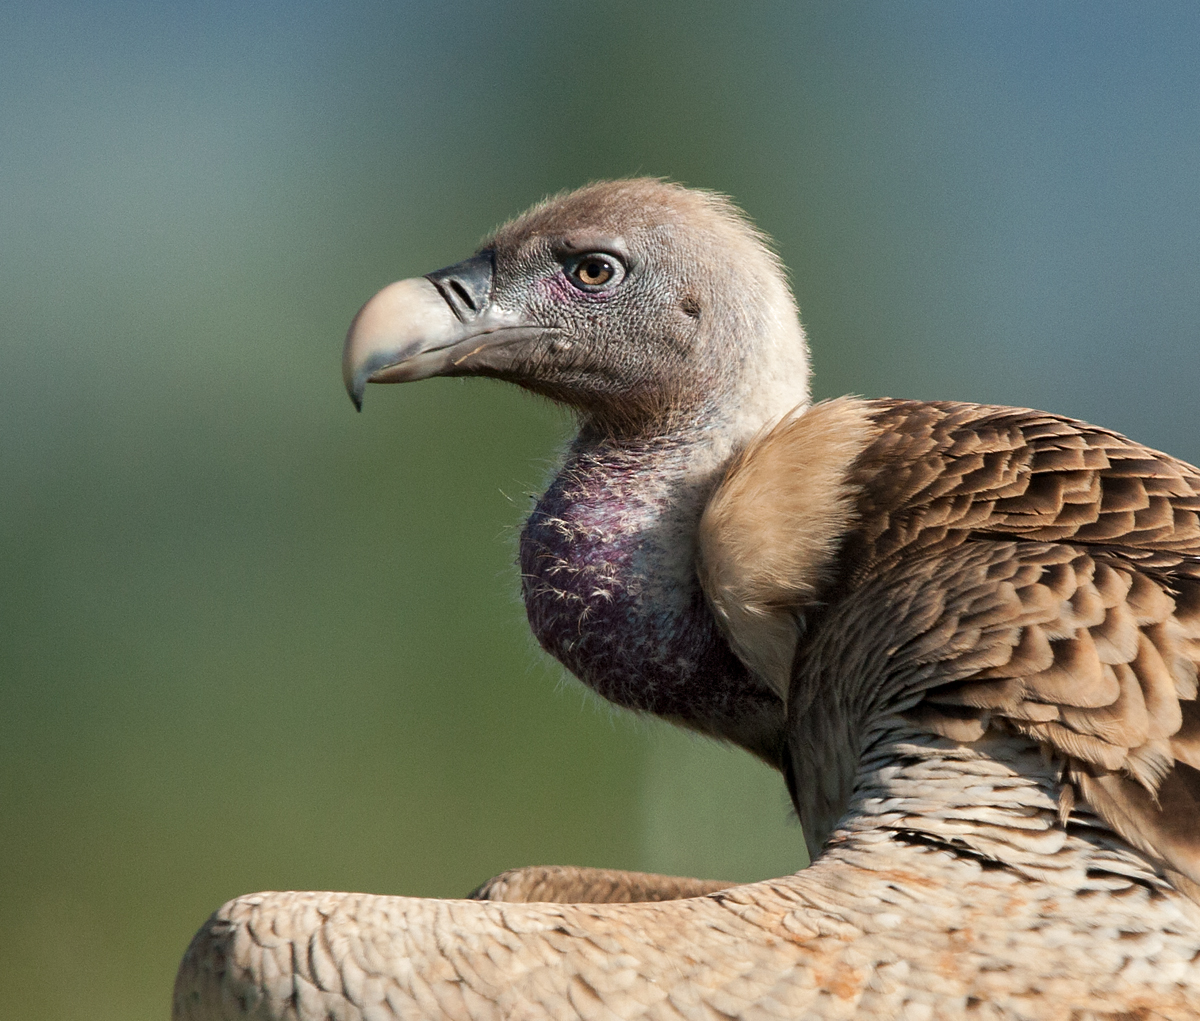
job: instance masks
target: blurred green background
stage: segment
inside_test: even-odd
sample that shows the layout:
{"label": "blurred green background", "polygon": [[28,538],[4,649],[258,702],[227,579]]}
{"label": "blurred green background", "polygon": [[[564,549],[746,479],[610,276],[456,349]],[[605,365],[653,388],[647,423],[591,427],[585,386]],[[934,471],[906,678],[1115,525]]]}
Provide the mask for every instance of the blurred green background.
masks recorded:
{"label": "blurred green background", "polygon": [[358,417],[340,388],[339,344],[354,311],[380,285],[464,258],[486,230],[547,192],[608,176],[649,173],[728,192],[779,242],[815,348],[816,392],[962,399],[1044,407],[1106,424],[1193,461],[1200,461],[1200,8],[1191,3],[595,3],[93,3],[4,5],[0,20],[0,971],[5,1018],[163,1018],[175,966],[195,927],[227,897],[257,889],[320,888],[457,896],[507,866],[562,862],[753,879],[802,866],[802,841],[778,779],[744,756],[602,708],[540,653],[526,631],[513,564],[516,531],[571,427],[555,409],[496,383],[445,381],[371,390]]}

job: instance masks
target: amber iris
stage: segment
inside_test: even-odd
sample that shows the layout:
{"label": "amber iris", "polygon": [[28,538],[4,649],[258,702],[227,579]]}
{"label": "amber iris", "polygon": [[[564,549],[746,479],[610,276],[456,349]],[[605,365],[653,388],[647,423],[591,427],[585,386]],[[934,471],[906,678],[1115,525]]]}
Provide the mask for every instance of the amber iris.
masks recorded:
{"label": "amber iris", "polygon": [[616,274],[612,263],[609,259],[602,256],[587,256],[580,260],[574,268],[573,274],[580,283],[590,287],[603,285],[609,282]]}

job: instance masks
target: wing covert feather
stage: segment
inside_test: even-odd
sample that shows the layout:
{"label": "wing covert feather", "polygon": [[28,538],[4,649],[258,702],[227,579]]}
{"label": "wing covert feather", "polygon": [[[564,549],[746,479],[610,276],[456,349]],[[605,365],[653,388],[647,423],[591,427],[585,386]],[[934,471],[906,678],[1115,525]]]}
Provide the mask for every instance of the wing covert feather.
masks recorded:
{"label": "wing covert feather", "polygon": [[[932,556],[961,543],[1015,538],[1050,544],[1033,552],[1025,543],[1013,544],[1012,578],[996,582],[996,610],[1017,629],[1008,660],[927,693],[917,717],[923,725],[952,738],[1000,725],[1033,739],[1062,757],[1079,793],[1122,837],[1200,883],[1200,776],[1179,753],[1195,757],[1191,728],[1178,740],[1187,706],[1189,720],[1195,716],[1200,640],[1200,475],[1194,467],[1105,430],[1032,410],[884,401],[873,418],[880,430],[903,438],[866,451],[852,472],[863,489],[857,556],[860,572],[904,556]],[[910,469],[895,460],[897,450],[918,463]],[[958,628],[976,626],[970,612],[959,619]],[[895,469],[903,481],[875,482]]]}
{"label": "wing covert feather", "polygon": [[[905,582],[956,590],[955,599],[923,635],[909,641],[903,655],[938,663],[919,704],[907,712],[911,722],[953,740],[971,741],[996,728],[1023,735],[1060,757],[1079,794],[1124,838],[1200,885],[1200,712],[1195,701],[1200,660],[1200,470],[1113,432],[1042,412],[964,404],[891,401],[842,402],[838,415],[865,414],[873,437],[844,471],[855,505],[833,561],[812,566],[813,577],[789,579],[793,591],[816,593],[774,612],[819,618],[821,605],[843,604],[862,585],[901,566]],[[767,457],[757,466],[757,453],[789,441],[778,429],[745,453],[738,466],[741,486],[770,491]],[[977,543],[992,547],[985,571],[973,586],[948,576],[952,550]],[[759,555],[763,571],[787,559],[766,549]],[[719,530],[705,539],[718,559],[726,541]],[[776,449],[770,466],[787,463]]]}
{"label": "wing covert feather", "polygon": [[1113,432],[1062,417],[1031,410],[945,402],[865,401],[879,435],[851,469],[850,477],[861,492],[859,553],[875,563],[901,551],[911,552],[948,539],[962,541],[969,534],[999,534],[1042,541],[1065,541],[1200,554],[1200,469]]}

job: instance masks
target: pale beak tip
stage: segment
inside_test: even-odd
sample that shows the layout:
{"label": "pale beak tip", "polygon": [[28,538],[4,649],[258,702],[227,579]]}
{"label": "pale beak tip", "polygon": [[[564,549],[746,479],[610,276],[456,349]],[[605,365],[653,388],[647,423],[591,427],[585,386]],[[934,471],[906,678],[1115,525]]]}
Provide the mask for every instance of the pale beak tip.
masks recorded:
{"label": "pale beak tip", "polygon": [[354,318],[343,345],[342,372],[344,385],[354,406],[360,411],[367,382],[398,382],[425,377],[412,371],[406,371],[404,367],[424,354],[432,354],[456,340],[463,327],[437,288],[425,277],[398,281],[387,286],[366,302]]}

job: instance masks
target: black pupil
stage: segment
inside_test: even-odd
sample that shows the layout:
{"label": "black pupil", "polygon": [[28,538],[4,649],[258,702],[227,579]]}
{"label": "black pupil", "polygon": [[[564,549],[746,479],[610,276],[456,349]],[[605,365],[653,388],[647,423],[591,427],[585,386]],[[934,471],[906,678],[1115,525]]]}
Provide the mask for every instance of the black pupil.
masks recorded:
{"label": "black pupil", "polygon": [[592,283],[601,282],[607,275],[607,267],[604,263],[597,260],[591,260],[584,264],[582,276],[584,277],[585,282]]}

